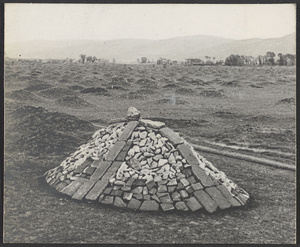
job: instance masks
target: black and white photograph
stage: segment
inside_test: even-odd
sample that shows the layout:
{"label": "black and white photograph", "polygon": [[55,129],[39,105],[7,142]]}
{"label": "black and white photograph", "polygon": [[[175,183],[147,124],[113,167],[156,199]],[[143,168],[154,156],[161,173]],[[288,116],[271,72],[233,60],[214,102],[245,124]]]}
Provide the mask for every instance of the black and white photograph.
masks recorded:
{"label": "black and white photograph", "polygon": [[30,3],[4,3],[4,167],[3,200],[3,243],[59,244],[296,244],[296,4],[288,3],[274,4],[204,4]]}

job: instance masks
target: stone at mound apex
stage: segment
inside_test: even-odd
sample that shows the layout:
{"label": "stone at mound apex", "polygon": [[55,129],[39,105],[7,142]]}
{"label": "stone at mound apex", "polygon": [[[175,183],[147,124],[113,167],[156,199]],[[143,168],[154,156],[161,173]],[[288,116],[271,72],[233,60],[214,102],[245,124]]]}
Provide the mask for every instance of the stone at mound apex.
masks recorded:
{"label": "stone at mound apex", "polygon": [[202,156],[195,151],[193,147],[178,134],[169,128],[163,123],[140,118],[140,113],[135,107],[129,107],[126,119],[117,119],[111,122],[112,124],[95,132],[91,141],[81,146],[58,166],[45,173],[46,182],[59,192],[77,200],[87,200],[132,210],[147,211],[170,211],[174,210],[185,211],[192,211],[205,210],[210,213],[225,209],[239,207],[245,205],[249,198],[249,194],[234,183]]}
{"label": "stone at mound apex", "polygon": [[139,111],[134,107],[129,107],[127,113],[127,119],[130,120],[138,120],[140,117],[140,111]]}

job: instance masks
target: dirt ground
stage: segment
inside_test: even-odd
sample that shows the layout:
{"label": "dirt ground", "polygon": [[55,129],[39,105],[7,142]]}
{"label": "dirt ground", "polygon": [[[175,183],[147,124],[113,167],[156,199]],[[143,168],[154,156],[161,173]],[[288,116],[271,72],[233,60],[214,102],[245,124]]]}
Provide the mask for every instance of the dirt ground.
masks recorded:
{"label": "dirt ground", "polygon": [[5,123],[4,242],[11,243],[159,243],[250,243],[254,244],[267,243],[295,243],[296,218],[295,199],[295,172],[265,166],[207,153],[202,153],[205,157],[251,195],[251,201],[246,207],[217,213],[212,215],[203,213],[140,213],[108,207],[98,204],[78,202],[62,196],[52,191],[40,179],[44,172],[58,165],[79,146],[89,140],[94,132],[102,126],[107,126],[110,119],[125,117],[128,106],[133,106],[139,109],[143,118],[162,121],[193,143],[282,162],[295,166],[295,100],[296,82],[295,67],[226,67],[218,66],[193,67],[177,65],[165,68],[151,65],[89,64],[46,64],[36,63],[20,64],[5,64]]}

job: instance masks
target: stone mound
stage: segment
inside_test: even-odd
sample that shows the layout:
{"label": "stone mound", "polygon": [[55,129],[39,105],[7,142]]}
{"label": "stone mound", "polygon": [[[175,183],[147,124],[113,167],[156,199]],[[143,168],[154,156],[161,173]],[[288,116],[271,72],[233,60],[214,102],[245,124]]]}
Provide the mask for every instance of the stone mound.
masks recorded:
{"label": "stone mound", "polygon": [[144,211],[172,210],[189,211],[205,210],[210,213],[220,210],[245,205],[249,198],[249,194],[234,183],[202,156],[198,154],[190,144],[163,123],[140,118],[140,112],[131,106],[128,111],[127,118],[112,120],[111,125],[94,133],[92,140],[82,146],[58,166],[44,174],[47,183],[61,193],[78,200],[88,200],[130,209]]}

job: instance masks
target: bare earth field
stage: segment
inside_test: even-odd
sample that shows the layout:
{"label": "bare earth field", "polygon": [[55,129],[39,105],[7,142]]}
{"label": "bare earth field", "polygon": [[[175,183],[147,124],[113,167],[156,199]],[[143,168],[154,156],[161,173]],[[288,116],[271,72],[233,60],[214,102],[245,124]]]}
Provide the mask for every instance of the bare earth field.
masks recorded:
{"label": "bare earth field", "polygon": [[254,244],[265,243],[295,243],[296,208],[295,210],[296,191],[295,172],[261,165],[208,153],[201,154],[251,195],[251,201],[246,207],[224,211],[215,214],[197,213],[150,213],[136,212],[90,203],[78,202],[62,196],[49,189],[39,178],[48,170],[57,166],[80,145],[87,142],[95,131],[102,126],[107,126],[110,119],[125,117],[128,106],[133,106],[140,110],[143,118],[162,121],[193,143],[215,148],[270,159],[295,166],[295,90],[296,84],[295,67],[198,67],[172,66],[165,68],[151,65],[77,64],[52,64],[31,63],[27,64],[5,64],[5,139],[4,216],[4,243],[152,243],[156,244],[169,243],[214,243],[225,244],[250,243]]}

